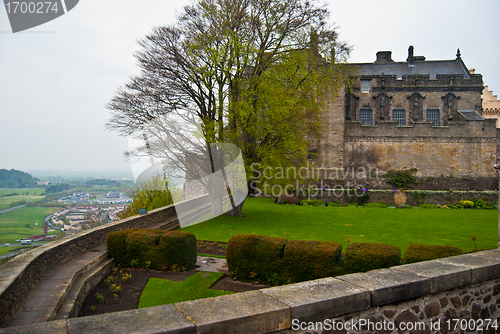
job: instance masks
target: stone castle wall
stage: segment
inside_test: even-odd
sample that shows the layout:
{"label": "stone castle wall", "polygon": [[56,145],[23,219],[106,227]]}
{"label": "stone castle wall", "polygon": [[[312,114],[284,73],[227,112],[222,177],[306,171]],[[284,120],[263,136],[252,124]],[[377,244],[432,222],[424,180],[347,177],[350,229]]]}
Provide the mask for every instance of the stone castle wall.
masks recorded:
{"label": "stone castle wall", "polygon": [[393,123],[382,123],[375,126],[361,126],[360,122],[346,122],[345,151],[345,166],[370,168],[368,167],[377,167],[380,173],[384,173],[391,170],[418,168],[417,176],[422,177],[448,175],[476,177],[495,177],[495,172],[492,166],[496,163],[497,149],[497,140],[495,125],[493,120],[485,120],[452,125],[444,127],[433,127],[431,123],[424,122],[405,127],[398,127]]}
{"label": "stone castle wall", "polygon": [[344,101],[343,96],[345,95],[344,88],[341,88],[336,96],[330,96],[328,103],[325,106],[325,110],[331,112],[324,112],[324,126],[323,135],[320,141],[319,146],[322,156],[322,165],[326,165],[335,166],[342,169],[344,165],[344,150],[345,118],[343,112],[335,112],[339,110],[343,110]]}

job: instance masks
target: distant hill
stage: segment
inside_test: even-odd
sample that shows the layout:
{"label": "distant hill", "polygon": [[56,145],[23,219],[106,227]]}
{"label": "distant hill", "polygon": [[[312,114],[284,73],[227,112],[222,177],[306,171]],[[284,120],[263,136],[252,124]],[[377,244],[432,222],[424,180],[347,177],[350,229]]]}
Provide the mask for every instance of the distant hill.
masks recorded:
{"label": "distant hill", "polygon": [[38,179],[27,173],[13,169],[9,170],[5,169],[0,169],[0,188],[25,188],[36,187]]}

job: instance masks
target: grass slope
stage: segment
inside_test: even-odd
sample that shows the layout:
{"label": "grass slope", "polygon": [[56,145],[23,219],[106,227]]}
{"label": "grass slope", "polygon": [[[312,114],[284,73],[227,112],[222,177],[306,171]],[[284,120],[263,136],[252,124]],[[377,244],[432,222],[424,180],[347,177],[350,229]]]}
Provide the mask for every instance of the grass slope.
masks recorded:
{"label": "grass slope", "polygon": [[[37,207],[26,207],[21,209],[20,209],[3,214],[0,215],[0,242],[15,242],[15,240],[32,235],[43,234],[43,223],[46,216],[58,210],[57,208]],[[26,227],[26,223],[30,225],[30,228]]]}
{"label": "grass slope", "polygon": [[232,294],[232,292],[217,290],[210,290],[209,287],[216,282],[219,278],[223,276],[223,273],[207,272],[199,272],[183,282],[176,282],[168,280],[156,278],[150,278],[143,291],[140,298],[138,308],[150,307],[186,301],[212,297],[229,294]]}
{"label": "grass slope", "polygon": [[25,201],[29,203],[43,199],[46,196],[25,195],[19,195],[17,196],[0,197],[0,211],[3,210],[11,208],[16,202]]}
{"label": "grass slope", "polygon": [[494,210],[434,209],[397,209],[342,207],[325,207],[282,205],[274,204],[272,199],[256,198],[248,198],[243,207],[243,217],[220,216],[208,221],[181,229],[194,233],[199,240],[206,240],[227,242],[231,235],[250,233],[304,240],[328,240],[342,243],[344,252],[347,245],[346,237],[352,242],[375,242],[399,246],[403,253],[410,243],[456,246],[467,252],[474,249],[474,243],[471,239],[471,235],[477,236],[476,244],[478,248],[497,248],[498,222],[498,212]]}

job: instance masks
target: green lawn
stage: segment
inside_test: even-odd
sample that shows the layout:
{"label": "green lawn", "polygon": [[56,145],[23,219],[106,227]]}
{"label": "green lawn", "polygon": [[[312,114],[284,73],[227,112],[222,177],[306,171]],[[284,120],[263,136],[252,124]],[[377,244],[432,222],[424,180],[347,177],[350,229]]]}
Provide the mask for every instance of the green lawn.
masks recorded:
{"label": "green lawn", "polygon": [[213,290],[209,289],[210,286],[223,276],[223,273],[207,272],[199,272],[183,282],[176,282],[168,280],[156,278],[150,278],[143,291],[140,298],[138,308],[142,308],[174,303],[212,297],[234,293],[229,291]]}
{"label": "green lawn", "polygon": [[[43,234],[43,223],[46,216],[58,210],[57,208],[37,207],[26,207],[21,209],[16,210],[0,215],[0,243],[7,243],[5,242],[13,243],[15,240],[32,235]],[[25,226],[29,223],[30,227]]]}
{"label": "green lawn", "polygon": [[46,196],[26,195],[20,195],[16,196],[0,197],[0,211],[3,210],[11,208],[13,204],[15,206],[16,202],[25,201],[28,203],[40,200],[44,198]]}
{"label": "green lawn", "polygon": [[14,193],[18,193],[22,195],[26,193],[31,196],[39,196],[45,192],[45,188],[0,188],[0,196]]}
{"label": "green lawn", "polygon": [[433,245],[448,245],[458,247],[465,251],[474,250],[474,243],[471,239],[472,234],[477,236],[476,244],[478,248],[488,249],[497,247],[498,239],[498,210],[434,209],[395,209],[344,207],[317,207],[311,206],[277,205],[271,199],[257,198],[248,198],[243,207],[244,217],[221,216],[202,223],[183,228],[182,230],[193,232],[199,240],[222,241],[226,243],[232,234],[253,233],[263,235],[285,237],[302,240],[327,240],[341,242],[344,251],[348,243],[345,238],[349,238],[351,243],[360,242],[372,242],[389,244],[399,246],[403,253],[410,243],[419,243]]}

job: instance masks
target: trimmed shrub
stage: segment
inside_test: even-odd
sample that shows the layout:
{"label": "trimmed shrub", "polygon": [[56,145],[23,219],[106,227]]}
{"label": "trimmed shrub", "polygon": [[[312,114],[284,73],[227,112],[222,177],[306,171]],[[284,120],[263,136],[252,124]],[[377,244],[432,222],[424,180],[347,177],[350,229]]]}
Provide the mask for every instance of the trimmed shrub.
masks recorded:
{"label": "trimmed shrub", "polygon": [[171,269],[174,265],[179,268],[183,267],[187,270],[195,266],[197,259],[196,237],[193,233],[184,231],[171,231],[162,235],[159,241],[160,262],[168,268]]}
{"label": "trimmed shrub", "polygon": [[405,251],[405,263],[412,263],[431,260],[435,259],[463,254],[463,251],[459,248],[450,246],[430,245],[415,244],[411,244]]}
{"label": "trimmed shrub", "polygon": [[109,256],[115,258],[118,266],[126,266],[130,265],[130,260],[127,255],[126,248],[126,239],[129,234],[138,230],[136,229],[128,229],[126,230],[116,231],[108,234],[106,240],[107,244],[107,248]]}
{"label": "trimmed shrub", "polygon": [[475,207],[478,208],[487,208],[487,204],[481,199],[475,199],[473,202]]}
{"label": "trimmed shrub", "polygon": [[419,208],[426,209],[432,209],[436,208],[436,206],[432,204],[422,204],[418,205]]}
{"label": "trimmed shrub", "polygon": [[473,208],[474,206],[474,202],[469,200],[462,200],[459,202],[459,206],[460,206],[464,208]]}
{"label": "trimmed shrub", "polygon": [[406,209],[410,209],[413,208],[409,205],[405,204],[401,204],[396,207],[398,208]]}
{"label": "trimmed shrub", "polygon": [[339,275],[343,274],[343,268],[339,265],[342,248],[342,244],[329,241],[312,241],[292,240],[285,246],[283,261],[283,275],[280,276],[290,282],[298,282]]}
{"label": "trimmed shrub", "polygon": [[259,281],[263,283],[269,283],[279,276],[281,269],[284,250],[287,243],[286,238],[273,237],[250,234],[240,234],[230,238],[227,245],[226,254],[226,259],[230,276],[238,280],[250,282]]}
{"label": "trimmed shrub", "polygon": [[308,205],[325,206],[325,202],[321,200],[315,199],[311,199],[313,200],[302,200],[301,203],[302,205],[306,204]]}
{"label": "trimmed shrub", "polygon": [[[147,261],[151,261],[151,269],[158,269],[159,254],[158,250],[158,246],[160,242],[160,238],[166,231],[147,229],[139,229],[129,234],[126,239],[126,248],[127,256],[130,261],[135,260],[139,262],[139,267],[144,267]],[[132,265],[129,261],[128,265]]]}
{"label": "trimmed shrub", "polygon": [[351,273],[356,272],[362,272],[399,265],[401,258],[401,252],[400,248],[396,246],[376,243],[356,243],[348,246],[344,256],[344,264],[347,272]]}
{"label": "trimmed shrub", "polygon": [[119,267],[139,267],[156,270],[158,269],[165,270],[172,268],[174,265],[179,268],[191,269],[196,263],[197,256],[196,245],[196,238],[191,232],[177,231],[166,232],[161,230],[143,229],[130,229],[110,233],[107,237],[108,254],[116,260]]}

